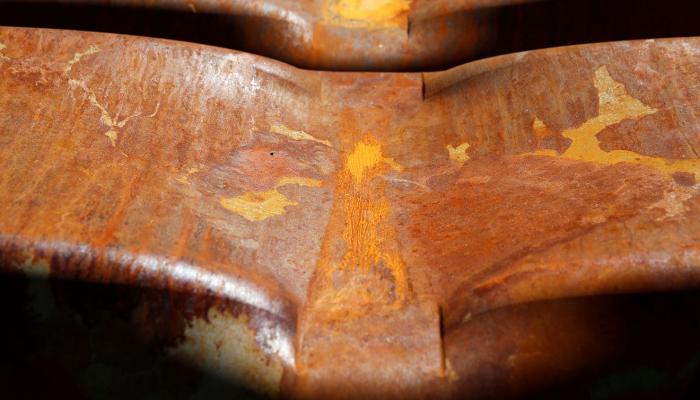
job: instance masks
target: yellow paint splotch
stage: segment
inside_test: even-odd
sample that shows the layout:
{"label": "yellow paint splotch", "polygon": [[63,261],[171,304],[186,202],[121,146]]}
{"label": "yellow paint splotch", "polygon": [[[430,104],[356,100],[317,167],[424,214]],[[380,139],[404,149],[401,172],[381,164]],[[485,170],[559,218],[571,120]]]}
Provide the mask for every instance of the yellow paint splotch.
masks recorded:
{"label": "yellow paint splotch", "polygon": [[[331,222],[324,238],[324,245],[317,269],[317,274],[322,281],[313,297],[317,306],[326,308],[324,314],[329,317],[362,313],[367,304],[385,304],[400,305],[410,295],[406,268],[399,254],[395,228],[391,225],[390,201],[385,197],[384,179],[373,179],[384,176],[390,170],[401,171],[402,167],[392,159],[384,156],[380,144],[369,136],[358,142],[347,156],[344,168],[337,174],[334,205],[331,214]],[[334,251],[340,240],[343,250],[341,254]],[[335,273],[343,275],[340,284]]]}
{"label": "yellow paint splotch", "polygon": [[[580,125],[563,131],[562,135],[571,140],[570,146],[560,155],[551,150],[539,150],[528,154],[537,155],[559,156],[567,159],[594,162],[606,165],[610,165],[623,162],[644,165],[660,171],[670,176],[676,172],[685,172],[693,174],[700,179],[700,160],[694,159],[670,159],[647,156],[629,150],[618,150],[606,151],[601,148],[597,135],[606,128],[627,119],[635,120],[655,113],[659,110],[648,106],[628,94],[623,84],[616,81],[611,77],[606,67],[602,66],[595,71],[594,80],[594,85],[598,92],[598,102],[599,114]],[[543,123],[533,124],[533,129],[546,129]]]}
{"label": "yellow paint splotch", "polygon": [[369,27],[384,27],[401,26],[403,22],[401,17],[407,13],[410,8],[412,0],[328,0],[325,5],[326,9],[324,11],[331,16],[332,19],[344,25],[359,25]]}
{"label": "yellow paint splotch", "polygon": [[450,159],[456,162],[461,166],[468,160],[471,158],[467,155],[467,151],[470,147],[469,143],[465,142],[455,147],[448,144],[446,147]]}
{"label": "yellow paint splotch", "polygon": [[300,141],[311,141],[319,143],[332,148],[332,144],[327,140],[317,138],[311,135],[306,132],[298,130],[294,130],[280,124],[275,124],[270,127],[270,132],[284,136],[293,140]]}
{"label": "yellow paint splotch", "polygon": [[221,198],[220,203],[223,207],[241,216],[250,221],[261,221],[274,216],[284,214],[287,206],[295,206],[299,203],[290,200],[283,194],[278,191],[280,187],[288,185],[295,185],[311,187],[320,187],[322,182],[315,179],[300,177],[282,177],[277,183],[273,189],[267,191],[253,192],[247,192],[239,196],[228,198]]}
{"label": "yellow paint splotch", "polygon": [[402,167],[391,158],[384,157],[380,146],[375,142],[367,138],[356,144],[353,152],[348,155],[346,161],[345,170],[350,173],[356,183],[362,182],[367,177],[371,177],[381,173],[386,166],[396,171],[402,171]]}

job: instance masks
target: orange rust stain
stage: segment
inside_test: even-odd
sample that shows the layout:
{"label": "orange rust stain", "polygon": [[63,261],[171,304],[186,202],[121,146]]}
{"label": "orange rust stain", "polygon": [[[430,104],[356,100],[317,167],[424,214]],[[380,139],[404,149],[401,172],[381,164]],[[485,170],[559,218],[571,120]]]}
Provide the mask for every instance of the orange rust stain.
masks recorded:
{"label": "orange rust stain", "polygon": [[327,19],[331,20],[342,26],[355,27],[373,27],[377,28],[396,27],[405,25],[406,21],[406,15],[410,8],[412,0],[328,0],[324,5],[324,13]]}
{"label": "orange rust stain", "polygon": [[[677,172],[685,172],[693,174],[700,179],[700,160],[694,159],[670,159],[642,155],[633,151],[621,150],[604,151],[601,147],[597,135],[606,128],[627,119],[635,120],[655,113],[659,110],[648,106],[628,94],[623,84],[615,81],[610,75],[606,67],[602,66],[595,71],[594,84],[598,92],[599,115],[576,127],[563,130],[562,135],[572,141],[570,145],[559,157],[575,160],[594,162],[606,165],[611,165],[624,162],[648,166],[664,173],[670,177]],[[559,156],[554,150],[540,149],[527,155],[536,155]],[[533,126],[536,136],[538,131],[547,127],[541,122]]]}
{"label": "orange rust stain", "polygon": [[[385,196],[383,179],[374,179],[382,176],[391,170],[401,171],[402,167],[392,159],[384,156],[380,144],[369,135],[355,145],[354,149],[346,158],[344,168],[338,173],[334,205],[329,226],[337,228],[326,233],[316,275],[321,279],[315,305],[325,307],[328,318],[336,315],[345,317],[366,312],[361,306],[371,304],[384,304],[401,305],[409,296],[409,285],[405,266],[398,252],[396,233],[391,223],[390,204]],[[339,238],[342,243],[343,253],[333,252]]]}

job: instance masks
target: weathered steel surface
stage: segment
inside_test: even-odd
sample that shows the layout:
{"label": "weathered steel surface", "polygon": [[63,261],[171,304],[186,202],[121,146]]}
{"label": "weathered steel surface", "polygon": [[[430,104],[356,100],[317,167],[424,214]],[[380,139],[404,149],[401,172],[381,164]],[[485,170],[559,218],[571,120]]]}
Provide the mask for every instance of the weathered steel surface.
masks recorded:
{"label": "weathered steel surface", "polygon": [[0,25],[72,29],[132,34],[210,44],[267,56],[304,68],[338,70],[421,71],[443,69],[488,56],[562,45],[642,38],[700,35],[700,29],[694,16],[700,12],[700,3],[693,0],[647,0],[641,8],[636,0],[590,0],[582,1],[560,0],[534,1],[512,0],[171,0],[0,0]]}
{"label": "weathered steel surface", "polygon": [[[514,54],[434,73],[340,73],[304,71],[257,56],[198,45],[134,37],[62,31],[1,28],[0,37],[0,246],[4,269],[34,276],[118,284],[186,295],[174,314],[161,313],[168,301],[142,293],[143,307],[126,307],[125,318],[145,332],[165,332],[162,341],[170,353],[198,361],[232,379],[236,377],[268,394],[307,398],[348,397],[497,397],[528,393],[604,361],[615,350],[598,344],[630,333],[615,325],[614,300],[560,300],[564,298],[695,288],[700,281],[700,199],[697,188],[700,102],[700,39],[686,39],[609,43]],[[610,324],[610,331],[592,323]]]}
{"label": "weathered steel surface", "polygon": [[[426,68],[442,65],[455,65],[458,61],[483,51],[492,44],[500,27],[498,17],[502,12],[499,7],[514,4],[527,3],[534,0],[303,0],[122,0],[113,1],[98,0],[60,0],[41,3],[53,4],[128,7],[135,9],[193,13],[220,17],[217,22],[229,21],[221,26],[220,36],[237,49],[243,49],[309,68],[341,70],[360,70],[377,69],[386,70]],[[44,6],[36,6],[35,12],[41,13]],[[122,23],[128,25],[128,19]]]}

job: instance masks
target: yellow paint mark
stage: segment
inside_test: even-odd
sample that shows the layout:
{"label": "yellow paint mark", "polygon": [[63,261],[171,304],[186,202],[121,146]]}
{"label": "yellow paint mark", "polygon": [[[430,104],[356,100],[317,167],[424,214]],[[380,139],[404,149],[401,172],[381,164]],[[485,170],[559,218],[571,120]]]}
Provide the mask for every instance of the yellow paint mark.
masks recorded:
{"label": "yellow paint mark", "polygon": [[[88,99],[92,105],[96,107],[101,112],[100,120],[104,125],[108,126],[108,130],[103,134],[109,138],[112,145],[114,147],[118,138],[119,129],[123,128],[128,121],[135,117],[141,116],[140,111],[119,121],[118,114],[114,117],[112,117],[106,108],[98,101],[95,93],[82,81],[73,79],[69,79],[69,85],[72,87],[77,87],[82,89],[88,95]],[[159,102],[152,113],[144,117],[153,117],[158,111],[160,106]]]}
{"label": "yellow paint mark", "polygon": [[247,192],[239,196],[230,198],[221,198],[220,203],[223,207],[245,218],[250,221],[261,221],[273,216],[284,214],[287,206],[296,206],[298,203],[289,199],[277,190],[281,187],[288,185],[295,185],[311,187],[320,187],[322,182],[315,179],[299,177],[282,177],[277,183],[273,189],[267,191],[255,192]]}
{"label": "yellow paint mark", "polygon": [[311,135],[303,131],[293,130],[283,125],[275,124],[270,127],[270,132],[284,136],[297,141],[311,141],[319,143],[329,147],[333,147],[331,143],[327,140],[318,139]]}
{"label": "yellow paint mark", "polygon": [[[694,159],[669,159],[646,156],[632,151],[620,150],[604,151],[600,146],[600,142],[596,135],[606,128],[627,119],[636,119],[656,113],[657,109],[647,106],[627,93],[623,84],[617,82],[610,76],[606,67],[602,66],[595,71],[594,84],[598,92],[599,115],[585,122],[580,126],[567,129],[562,132],[563,136],[573,141],[560,157],[575,160],[595,162],[606,165],[611,165],[623,162],[643,165],[654,168],[670,176],[676,172],[686,172],[694,174],[699,179],[700,167],[700,160]],[[539,150],[529,155],[540,155],[555,156],[556,152],[549,150]],[[543,123],[538,124],[539,128],[546,128]]]}
{"label": "yellow paint mark", "polygon": [[381,166],[385,165],[396,171],[402,172],[403,168],[391,158],[387,158],[383,156],[380,146],[376,142],[369,141],[362,141],[357,143],[355,148],[351,154],[347,156],[346,165],[346,169],[353,177],[356,183],[362,182],[368,172],[378,173]]}
{"label": "yellow paint mark", "polygon": [[[410,292],[406,268],[399,254],[395,229],[391,223],[390,203],[384,194],[385,179],[373,179],[383,177],[389,167],[400,171],[401,167],[391,159],[383,156],[381,146],[372,137],[367,137],[356,144],[352,152],[347,156],[344,168],[337,175],[334,206],[332,210],[330,229],[324,237],[324,247],[318,264],[317,275],[322,282],[315,286],[318,290],[314,295],[314,307],[322,307],[326,319],[343,318],[364,313],[367,304],[387,304],[393,307],[403,305]],[[336,271],[345,275],[343,283],[335,282]],[[342,255],[332,249],[339,247],[338,241],[342,242]]]}
{"label": "yellow paint mark", "polygon": [[94,54],[100,51],[98,47],[94,45],[90,45],[85,51],[75,53],[72,59],[68,61],[64,70],[64,74],[68,75],[71,71],[73,66],[78,62],[85,56],[89,55]]}
{"label": "yellow paint mark", "polygon": [[384,27],[401,26],[407,19],[405,16],[409,9],[412,1],[410,0],[330,0],[326,3],[324,12],[332,19],[344,25],[356,26],[354,25],[373,27]]}
{"label": "yellow paint mark", "polygon": [[256,333],[248,325],[249,318],[245,313],[235,317],[228,313],[224,313],[214,309],[210,309],[206,319],[197,318],[185,329],[183,342],[175,348],[170,350],[170,354],[193,363],[198,367],[252,389],[272,398],[277,397],[280,382],[282,377],[283,367],[279,359],[267,356],[256,342]]}
{"label": "yellow paint mark", "polygon": [[470,146],[466,141],[456,147],[448,144],[446,147],[450,159],[456,162],[461,166],[468,160],[470,159],[466,152]]}

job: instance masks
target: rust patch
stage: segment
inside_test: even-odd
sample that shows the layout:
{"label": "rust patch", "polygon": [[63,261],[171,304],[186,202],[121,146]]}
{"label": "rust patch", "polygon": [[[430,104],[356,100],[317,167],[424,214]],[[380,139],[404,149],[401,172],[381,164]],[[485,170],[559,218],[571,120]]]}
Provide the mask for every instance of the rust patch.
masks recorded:
{"label": "rust patch", "polygon": [[256,334],[249,326],[249,317],[244,312],[237,316],[211,308],[205,319],[196,317],[184,331],[184,342],[170,351],[171,355],[189,360],[199,367],[219,374],[223,374],[225,378],[254,389],[270,397],[277,397],[279,390],[279,385],[282,378],[283,367],[279,360],[266,356],[256,341]]}

